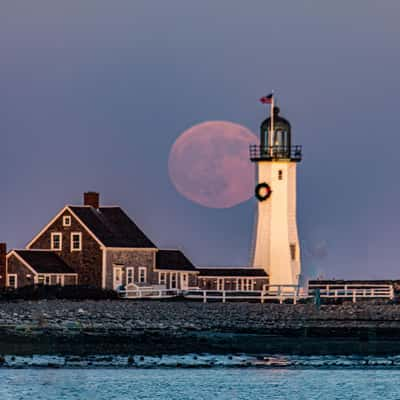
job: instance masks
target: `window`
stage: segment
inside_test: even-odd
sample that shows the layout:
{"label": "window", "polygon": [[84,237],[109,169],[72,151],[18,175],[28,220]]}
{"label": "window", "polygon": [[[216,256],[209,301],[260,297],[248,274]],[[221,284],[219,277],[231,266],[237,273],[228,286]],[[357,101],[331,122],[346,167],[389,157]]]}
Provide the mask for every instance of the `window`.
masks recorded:
{"label": "window", "polygon": [[139,283],[145,283],[146,281],[146,272],[147,272],[145,267],[139,267]]}
{"label": "window", "polygon": [[282,180],[283,178],[283,171],[282,170],[278,170],[278,180]]}
{"label": "window", "polygon": [[17,274],[8,274],[7,277],[8,283],[8,287],[15,288],[17,288]]}
{"label": "window", "polygon": [[123,287],[122,277],[123,265],[119,264],[115,264],[117,265],[113,265],[113,286],[114,290],[121,290]]}
{"label": "window", "polygon": [[250,291],[252,290],[252,281],[251,279],[247,279],[247,290]]}
{"label": "window", "polygon": [[63,226],[66,227],[70,227],[71,225],[71,216],[64,216],[63,219]]}
{"label": "window", "polygon": [[269,142],[269,134],[268,129],[265,129],[263,133],[264,144],[265,150],[268,150]]}
{"label": "window", "polygon": [[159,275],[159,284],[161,285],[165,285],[166,283],[166,273],[164,272],[160,272]]}
{"label": "window", "polygon": [[82,234],[79,232],[74,232],[72,233],[71,234],[71,251],[81,251],[82,249]]}
{"label": "window", "polygon": [[134,268],[132,267],[128,267],[126,270],[126,285],[133,284],[134,280]]}
{"label": "window", "polygon": [[286,150],[289,144],[289,135],[287,131],[285,130],[276,130],[274,134],[274,146],[277,146],[281,147],[280,151]]}
{"label": "window", "polygon": [[38,284],[43,285],[50,285],[51,283],[51,276],[49,275],[38,275]]}
{"label": "window", "polygon": [[290,244],[290,248],[291,258],[292,260],[296,260],[296,245],[294,244]]}
{"label": "window", "polygon": [[176,273],[172,273],[171,276],[171,289],[175,289],[177,286],[177,277]]}
{"label": "window", "polygon": [[60,233],[54,232],[52,233],[51,234],[51,249],[54,250],[62,250],[62,234]]}

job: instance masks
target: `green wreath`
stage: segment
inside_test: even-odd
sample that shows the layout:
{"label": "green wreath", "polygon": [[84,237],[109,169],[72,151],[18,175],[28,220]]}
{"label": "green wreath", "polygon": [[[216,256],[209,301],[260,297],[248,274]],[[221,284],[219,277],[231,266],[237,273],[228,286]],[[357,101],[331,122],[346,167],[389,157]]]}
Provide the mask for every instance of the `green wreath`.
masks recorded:
{"label": "green wreath", "polygon": [[[255,196],[259,201],[263,201],[267,200],[270,196],[272,192],[271,188],[270,187],[267,183],[263,182],[258,184],[255,189]],[[263,191],[265,191],[264,195],[260,193]]]}

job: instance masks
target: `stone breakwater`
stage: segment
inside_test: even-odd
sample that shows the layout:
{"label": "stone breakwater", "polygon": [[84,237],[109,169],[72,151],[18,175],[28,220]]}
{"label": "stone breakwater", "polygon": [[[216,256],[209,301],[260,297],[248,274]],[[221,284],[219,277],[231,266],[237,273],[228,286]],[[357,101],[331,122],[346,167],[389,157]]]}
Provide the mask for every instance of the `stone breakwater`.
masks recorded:
{"label": "stone breakwater", "polygon": [[367,303],[322,306],[318,311],[315,306],[308,304],[289,305],[245,303],[215,303],[144,301],[92,301],[78,302],[54,300],[33,302],[0,302],[0,354],[142,354],[227,353],[244,352],[248,353],[339,354],[400,354],[400,305]]}

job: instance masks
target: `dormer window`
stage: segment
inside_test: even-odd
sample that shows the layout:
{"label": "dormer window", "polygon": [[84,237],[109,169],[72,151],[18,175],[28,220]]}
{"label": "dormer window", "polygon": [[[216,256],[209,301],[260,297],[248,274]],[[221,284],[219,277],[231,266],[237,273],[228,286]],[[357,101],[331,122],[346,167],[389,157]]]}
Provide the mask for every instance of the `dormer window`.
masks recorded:
{"label": "dormer window", "polygon": [[55,232],[51,233],[51,249],[54,250],[61,251],[62,249],[62,234],[58,232]]}
{"label": "dormer window", "polygon": [[71,251],[81,251],[82,249],[82,233],[80,232],[74,232],[72,233],[71,234]]}
{"label": "dormer window", "polygon": [[66,227],[70,227],[71,225],[71,216],[67,215],[68,216],[63,216],[63,226]]}

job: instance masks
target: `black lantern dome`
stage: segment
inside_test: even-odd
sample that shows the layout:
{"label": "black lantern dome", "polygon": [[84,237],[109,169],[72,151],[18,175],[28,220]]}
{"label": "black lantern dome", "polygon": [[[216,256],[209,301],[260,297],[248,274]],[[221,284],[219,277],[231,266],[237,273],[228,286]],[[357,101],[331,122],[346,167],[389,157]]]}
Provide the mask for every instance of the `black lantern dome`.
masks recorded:
{"label": "black lantern dome", "polygon": [[301,146],[292,146],[291,125],[289,121],[281,116],[279,107],[274,107],[273,112],[273,132],[271,132],[271,117],[267,118],[261,123],[260,130],[260,146],[254,145],[250,147],[250,159],[253,161],[264,161],[280,159],[287,159],[291,161],[301,161]]}
{"label": "black lantern dome", "polygon": [[273,131],[272,142],[270,137],[271,133],[271,116],[263,121],[260,127],[260,145],[263,147],[273,146],[277,146],[289,148],[291,147],[291,126],[290,122],[286,119],[280,116],[280,111],[279,107],[274,107],[273,118],[273,125],[274,133]]}

